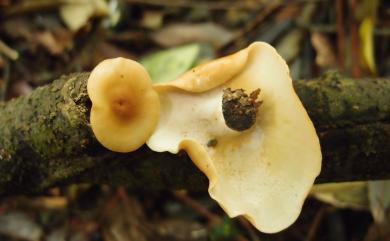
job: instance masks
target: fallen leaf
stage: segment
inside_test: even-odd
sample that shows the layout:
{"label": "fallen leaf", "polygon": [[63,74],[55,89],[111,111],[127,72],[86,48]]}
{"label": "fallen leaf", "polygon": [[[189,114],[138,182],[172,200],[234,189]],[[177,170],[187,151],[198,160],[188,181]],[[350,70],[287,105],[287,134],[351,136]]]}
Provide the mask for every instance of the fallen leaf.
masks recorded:
{"label": "fallen leaf", "polygon": [[19,54],[18,52],[7,45],[0,39],[0,54],[3,54],[12,60],[16,60],[19,56]]}
{"label": "fallen leaf", "polygon": [[0,216],[0,232],[1,234],[24,240],[35,241],[40,240],[43,234],[43,229],[28,216],[22,213],[16,212],[12,212],[10,213],[4,214]]}
{"label": "fallen leaf", "polygon": [[122,57],[131,59],[135,59],[137,57],[126,49],[115,45],[109,42],[98,39],[98,40],[94,41],[90,41],[82,50],[73,60],[72,63],[77,70],[81,68],[86,69],[91,69],[99,63],[104,60],[110,58]]}
{"label": "fallen leaf", "polygon": [[10,98],[13,98],[21,96],[26,95],[32,92],[33,88],[25,81],[14,81],[12,84],[8,94],[9,94]]}
{"label": "fallen leaf", "polygon": [[145,57],[140,61],[144,66],[150,75],[153,82],[155,83],[159,83],[175,79],[189,69],[199,60],[201,51],[204,45],[198,44],[191,44],[187,45],[160,51]]}
{"label": "fallen leaf", "polygon": [[336,64],[336,58],[335,54],[333,50],[333,47],[328,38],[327,35],[323,34],[324,33],[313,32],[311,36],[311,42],[313,47],[316,51],[316,57],[315,61],[318,66],[323,67],[328,67],[335,66]]}
{"label": "fallen leaf", "polygon": [[284,36],[276,46],[276,48],[278,52],[283,58],[288,63],[294,59],[299,54],[300,50],[300,43],[302,39],[303,35],[303,32],[299,29],[294,29]]}
{"label": "fallen leaf", "polygon": [[68,3],[60,7],[60,15],[62,19],[68,28],[73,31],[76,32],[86,24],[91,17],[96,16],[105,16],[108,12],[108,8],[107,3],[103,0],[80,0],[76,1],[68,0]]}
{"label": "fallen leaf", "polygon": [[152,230],[146,217],[142,206],[138,200],[132,197],[128,196],[126,192],[123,188],[119,188],[118,191],[117,196],[111,199],[111,201],[107,203],[106,210],[103,214],[102,234],[105,241],[147,241],[149,237],[153,234],[153,239],[149,240],[159,240],[158,238]]}
{"label": "fallen leaf", "polygon": [[389,220],[390,208],[390,180],[385,180],[381,181],[369,181],[368,184],[368,196],[370,205],[370,209],[375,222],[380,223],[384,223]]}
{"label": "fallen leaf", "polygon": [[160,221],[153,224],[153,226],[157,233],[166,240],[177,241],[207,241],[208,231],[205,226],[193,221],[189,221],[184,219],[165,219]]}
{"label": "fallen leaf", "polygon": [[13,18],[9,19],[5,20],[7,21],[2,21],[2,23],[0,26],[3,32],[8,36],[13,39],[21,39],[26,40],[26,44],[27,42],[30,50],[34,48],[30,46],[32,45],[37,45],[34,41],[34,32],[35,30],[33,24],[25,18],[16,18],[12,19]]}
{"label": "fallen leaf", "polygon": [[51,32],[45,31],[43,32],[37,33],[35,36],[36,40],[50,52],[48,53],[54,54],[52,55],[57,55],[61,54],[66,47],[67,46],[59,44],[54,36]]}
{"label": "fallen leaf", "polygon": [[55,209],[59,210],[67,208],[68,202],[67,198],[63,197],[54,197],[46,196],[48,197],[41,196],[43,197],[39,197],[32,199],[31,200],[31,205],[36,207],[42,210],[51,210]]}
{"label": "fallen leaf", "polygon": [[0,6],[6,6],[10,5],[10,0],[0,0]]}
{"label": "fallen leaf", "polygon": [[11,37],[16,40],[22,39],[29,50],[34,53],[37,51],[37,47],[41,46],[48,51],[51,55],[58,55],[62,54],[66,50],[70,50],[73,46],[73,39],[74,35],[70,31],[63,27],[57,22],[50,24],[51,19],[45,19],[45,24],[48,24],[45,27],[46,30],[40,30],[32,23],[27,19],[22,18],[17,19],[12,19],[5,21],[2,27],[7,34]]}
{"label": "fallen leaf", "polygon": [[367,241],[390,241],[390,223],[384,223],[380,224],[376,223],[373,223],[369,228],[364,239],[362,240]]}
{"label": "fallen leaf", "polygon": [[234,240],[236,239],[238,234],[239,234],[238,230],[236,229],[232,221],[232,220],[227,217],[225,217],[221,223],[214,225],[211,227],[209,236],[211,241],[228,240]]}
{"label": "fallen leaf", "polygon": [[144,12],[142,18],[141,22],[141,26],[147,28],[152,29],[156,29],[160,28],[163,22],[163,19],[164,15],[162,11],[153,11],[149,10]]}
{"label": "fallen leaf", "polygon": [[373,74],[376,74],[376,67],[374,53],[374,45],[373,41],[374,35],[373,37],[374,22],[372,17],[365,17],[359,27],[359,32],[361,43],[361,50],[363,59],[370,72]]}
{"label": "fallen leaf", "polygon": [[276,23],[288,19],[293,19],[300,15],[302,12],[302,6],[301,6],[297,4],[292,4],[290,5],[286,4],[281,10],[277,12],[274,20]]}
{"label": "fallen leaf", "polygon": [[233,39],[234,35],[231,31],[229,31],[218,25],[211,23],[202,23],[200,24],[174,24],[164,28],[152,34],[152,39],[156,42],[162,46],[167,47],[171,47],[184,44],[195,42],[205,42],[210,44],[217,48],[221,47]]}
{"label": "fallen leaf", "polygon": [[337,207],[342,208],[349,208],[361,210],[362,209],[368,209],[369,205],[367,194],[367,182],[344,182],[340,183],[332,183],[320,184],[314,185],[310,193],[317,199],[330,204]]}
{"label": "fallen leaf", "polygon": [[67,236],[66,231],[64,228],[58,228],[60,229],[56,229],[49,233],[47,237],[46,238],[47,241],[65,241],[67,240],[66,237]]}

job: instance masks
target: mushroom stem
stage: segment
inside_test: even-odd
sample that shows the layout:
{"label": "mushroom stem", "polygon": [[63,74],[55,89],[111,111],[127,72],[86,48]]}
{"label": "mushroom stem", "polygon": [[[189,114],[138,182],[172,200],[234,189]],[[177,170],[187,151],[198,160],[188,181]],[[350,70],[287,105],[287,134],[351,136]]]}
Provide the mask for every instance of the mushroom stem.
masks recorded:
{"label": "mushroom stem", "polygon": [[240,89],[232,90],[231,88],[227,88],[223,90],[222,106],[223,116],[226,124],[230,129],[238,131],[244,131],[251,128],[254,124],[256,122],[256,118],[259,106],[262,104],[262,101],[258,101],[257,99],[260,92],[259,88],[250,93],[249,96],[246,94],[244,89]]}

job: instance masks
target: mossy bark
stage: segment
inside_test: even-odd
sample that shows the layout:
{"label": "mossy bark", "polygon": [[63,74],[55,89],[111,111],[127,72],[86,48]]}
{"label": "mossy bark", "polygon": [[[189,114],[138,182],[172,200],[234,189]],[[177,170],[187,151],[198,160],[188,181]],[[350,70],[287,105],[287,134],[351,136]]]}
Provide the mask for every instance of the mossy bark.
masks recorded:
{"label": "mossy bark", "polygon": [[[135,152],[125,154],[115,153],[107,150],[98,143],[94,137],[89,125],[89,112],[91,103],[86,92],[88,73],[81,73],[59,78],[51,84],[34,90],[30,95],[0,104],[0,194],[8,194],[37,192],[53,185],[81,182],[98,183],[105,183],[113,185],[125,185],[131,188],[152,190],[168,188],[206,189],[208,180],[196,168],[185,154],[174,155],[167,153],[154,153],[145,146]],[[324,157],[322,173],[316,181],[321,182],[378,179],[390,178],[390,79],[353,80],[340,77],[334,74],[329,74],[320,79],[307,81],[298,81],[293,84],[297,92],[313,121],[319,134]]]}

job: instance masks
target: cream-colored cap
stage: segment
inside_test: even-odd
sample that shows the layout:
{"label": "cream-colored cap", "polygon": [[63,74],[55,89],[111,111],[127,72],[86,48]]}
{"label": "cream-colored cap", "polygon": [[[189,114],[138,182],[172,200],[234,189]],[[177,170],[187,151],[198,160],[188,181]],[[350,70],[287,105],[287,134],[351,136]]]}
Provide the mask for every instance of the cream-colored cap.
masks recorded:
{"label": "cream-colored cap", "polygon": [[142,65],[134,61],[123,58],[106,59],[98,64],[93,70],[88,80],[87,88],[88,94],[92,102],[92,107],[90,117],[90,121],[92,129],[98,141],[108,149],[118,152],[131,152],[143,145],[153,132],[158,122],[160,110],[160,104],[158,94],[154,90],[148,74]]}
{"label": "cream-colored cap", "polygon": [[[318,137],[311,121],[294,90],[287,65],[274,48],[265,43],[257,42],[235,54],[205,64],[195,68],[173,81],[155,86],[160,96],[161,114],[158,125],[146,144],[154,151],[176,153],[182,149],[186,151],[192,160],[209,179],[209,193],[231,217],[242,215],[261,231],[269,233],[281,231],[293,223],[300,213],[303,203],[320,171],[321,165],[321,152]],[[261,89],[259,99],[263,102],[258,110],[255,124],[250,129],[243,131],[234,131],[226,126],[222,111],[222,94],[225,88],[242,89],[249,93],[259,88]]]}

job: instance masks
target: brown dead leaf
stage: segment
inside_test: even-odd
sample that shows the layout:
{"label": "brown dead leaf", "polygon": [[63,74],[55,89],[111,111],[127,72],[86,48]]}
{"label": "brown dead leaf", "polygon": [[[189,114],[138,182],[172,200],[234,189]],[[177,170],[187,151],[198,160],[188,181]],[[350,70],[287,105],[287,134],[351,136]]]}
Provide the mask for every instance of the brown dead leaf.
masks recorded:
{"label": "brown dead leaf", "polygon": [[[59,55],[73,47],[73,33],[72,33],[63,27],[58,24],[51,24],[47,23],[46,30],[43,31],[38,29],[32,22],[25,18],[17,18],[5,21],[2,26],[1,26],[6,34],[12,38],[18,40],[20,39],[24,41],[24,45],[33,53],[37,51],[37,47],[40,46],[47,50],[50,54],[55,55]],[[50,18],[49,20],[46,22],[50,22]]]}
{"label": "brown dead leaf", "polygon": [[66,236],[67,236],[65,228],[59,228],[52,231],[46,236],[46,240],[49,241],[65,241],[67,240]]}
{"label": "brown dead leaf", "polygon": [[48,210],[59,209],[64,209],[67,207],[68,203],[68,201],[66,197],[46,197],[42,196],[42,197],[35,198],[31,200],[31,205],[32,205],[40,209]]}
{"label": "brown dead leaf", "polygon": [[148,237],[151,237],[151,230],[147,221],[141,205],[135,198],[129,197],[125,191],[120,188],[116,197],[110,200],[112,201],[107,203],[106,210],[103,215],[102,233],[105,241],[149,241]]}
{"label": "brown dead leaf", "polygon": [[277,43],[276,48],[279,53],[286,61],[288,63],[296,58],[301,50],[301,43],[303,36],[303,32],[299,29],[294,29],[290,31]]}
{"label": "brown dead leaf", "polygon": [[[86,237],[90,237],[98,231],[100,227],[96,220],[92,219],[84,218],[81,216],[76,216],[74,217],[69,219],[68,218],[66,227],[67,229],[67,233],[71,234],[72,237],[77,236],[81,236],[79,237],[83,239],[81,240],[91,240]],[[73,240],[72,238],[69,240]]]}
{"label": "brown dead leaf", "polygon": [[315,60],[317,65],[321,67],[329,67],[336,66],[336,57],[334,51],[334,49],[328,38],[325,34],[316,32],[313,32],[311,36],[311,42],[313,46],[316,51],[316,58]]}
{"label": "brown dead leaf", "polygon": [[121,48],[111,43],[106,41],[99,40],[97,41],[90,41],[74,59],[73,59],[72,63],[76,68],[76,69],[80,68],[85,69],[90,69],[92,68],[105,59],[118,57],[122,57],[132,59],[136,59],[136,56],[128,51],[127,49]]}
{"label": "brown dead leaf", "polygon": [[39,44],[47,49],[50,54],[54,55],[58,55],[62,53],[66,47],[66,45],[61,44],[57,41],[55,37],[51,32],[45,31],[46,32],[42,32],[36,33],[35,38]]}
{"label": "brown dead leaf", "polygon": [[15,81],[12,85],[9,91],[8,96],[9,98],[13,98],[29,94],[34,89],[25,81]]}
{"label": "brown dead leaf", "polygon": [[4,31],[6,35],[12,38],[20,38],[24,39],[29,40],[32,38],[33,34],[33,27],[32,23],[25,18],[15,18],[11,19],[8,19],[4,21],[2,21],[1,28]]}
{"label": "brown dead leaf", "polygon": [[62,19],[66,25],[71,31],[76,32],[81,28],[88,22],[91,17],[96,16],[105,16],[108,11],[108,7],[107,3],[103,0],[80,0],[76,1],[68,0],[68,4],[62,5],[60,8],[60,15]]}
{"label": "brown dead leaf", "polygon": [[224,45],[233,39],[234,33],[220,26],[213,23],[202,23],[200,24],[174,24],[157,31],[152,34],[152,39],[156,42],[162,46],[166,47],[170,47],[195,42],[204,42],[212,44],[214,47],[218,48]]}
{"label": "brown dead leaf", "polygon": [[374,223],[368,230],[365,239],[364,237],[364,241],[390,241],[390,223],[386,223],[378,224]]}
{"label": "brown dead leaf", "polygon": [[19,53],[10,47],[0,39],[0,54],[2,54],[6,56],[12,60],[16,60],[18,58],[19,54]]}
{"label": "brown dead leaf", "polygon": [[146,28],[153,29],[157,29],[161,27],[163,22],[163,19],[164,15],[162,11],[157,11],[149,10],[144,12],[141,21],[141,26]]}
{"label": "brown dead leaf", "polygon": [[196,222],[190,221],[183,219],[165,219],[158,222],[153,225],[159,235],[165,238],[164,240],[187,241],[206,241],[208,236],[208,231],[206,227]]}
{"label": "brown dead leaf", "polygon": [[25,214],[18,212],[11,212],[6,214],[2,214],[0,217],[0,234],[16,238],[25,240],[32,241],[40,240],[43,234],[42,228],[31,218]]}
{"label": "brown dead leaf", "polygon": [[292,4],[290,5],[286,4],[281,10],[277,12],[274,21],[276,22],[280,22],[284,20],[289,19],[295,18],[301,13],[302,9],[302,8],[300,5],[296,4]]}
{"label": "brown dead leaf", "polygon": [[10,5],[10,0],[0,0],[0,6],[6,6]]}

